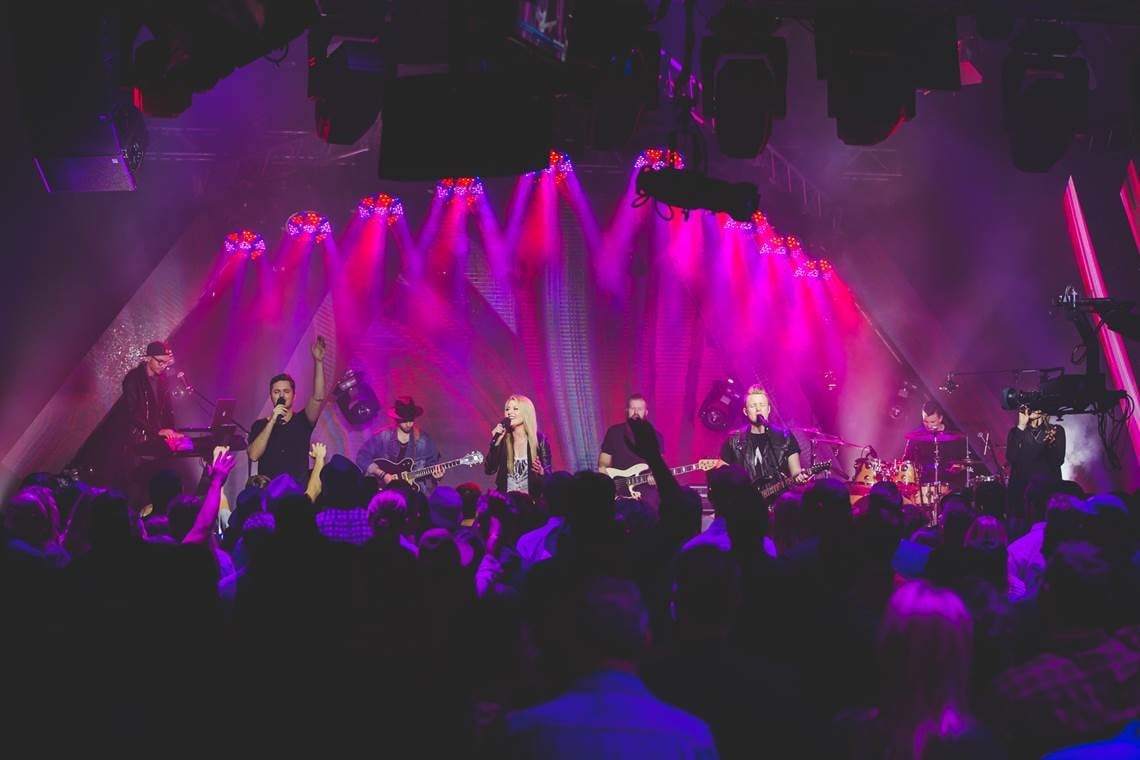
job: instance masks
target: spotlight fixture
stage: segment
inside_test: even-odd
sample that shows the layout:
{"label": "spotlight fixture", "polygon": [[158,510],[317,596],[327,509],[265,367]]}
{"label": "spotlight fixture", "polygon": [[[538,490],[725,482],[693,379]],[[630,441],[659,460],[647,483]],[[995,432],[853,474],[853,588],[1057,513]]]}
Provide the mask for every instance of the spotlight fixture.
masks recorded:
{"label": "spotlight fixture", "polygon": [[239,256],[251,260],[255,260],[261,257],[266,251],[266,244],[264,238],[259,234],[247,229],[243,229],[227,235],[224,240],[224,249],[227,254]]}
{"label": "spotlight fixture", "polygon": [[635,160],[634,169],[638,171],[647,166],[655,171],[669,166],[676,169],[685,169],[684,157],[679,152],[664,148],[649,148],[641,152]]}
{"label": "spotlight fixture", "polygon": [[476,199],[484,194],[484,187],[482,181],[479,177],[461,177],[457,178],[446,178],[438,181],[435,188],[435,194],[438,199],[445,200],[460,198],[466,199],[469,204],[474,203]]}
{"label": "spotlight fixture", "polygon": [[338,406],[348,422],[354,425],[363,425],[376,417],[380,407],[378,399],[374,391],[362,379],[362,373],[348,368],[335,384],[333,392]]}
{"label": "spotlight fixture", "polygon": [[874,11],[859,3],[858,10],[837,11],[821,15],[815,26],[817,75],[828,83],[827,101],[828,115],[836,119],[837,136],[847,145],[868,146],[884,142],[904,121],[913,119],[916,113],[916,89],[958,90],[961,86],[958,54],[956,20],[952,14],[929,11]]}
{"label": "spotlight fixture", "polygon": [[786,240],[783,236],[776,235],[761,244],[758,248],[758,253],[765,254],[788,255],[788,250]]}
{"label": "spotlight fixture", "polygon": [[711,430],[718,431],[726,430],[740,414],[743,407],[743,395],[732,377],[722,380],[715,381],[699,410],[699,417],[704,425]]}
{"label": "spotlight fixture", "polygon": [[357,11],[353,14],[322,14],[308,31],[308,68],[307,95],[313,101],[316,135],[328,144],[352,145],[361,139],[376,121],[381,111],[385,81],[392,64],[386,61],[380,39],[383,20],[382,14]]}
{"label": "spotlight fixture", "polygon": [[726,220],[724,224],[724,229],[729,230],[738,230],[742,232],[747,232],[759,235],[764,235],[770,232],[770,226],[764,214],[760,211],[756,211],[751,216],[750,221],[742,222],[732,219]]}
{"label": "spotlight fixture", "polygon": [[542,176],[553,176],[556,182],[562,182],[568,174],[573,173],[573,166],[572,162],[567,154],[556,150],[549,151],[549,165],[540,172],[534,172],[528,173],[528,176],[536,179]]}
{"label": "spotlight fixture", "polygon": [[832,274],[833,268],[830,262],[824,259],[805,259],[795,268],[793,275],[798,278],[803,278],[827,280],[831,278]]}
{"label": "spotlight fixture", "polygon": [[393,225],[404,213],[402,203],[398,197],[382,193],[365,197],[360,200],[357,207],[357,214],[359,218],[364,219],[375,217],[385,218],[389,226]]}
{"label": "spotlight fixture", "polygon": [[708,22],[713,34],[702,41],[700,57],[705,117],[711,119],[719,148],[726,157],[754,158],[765,148],[771,136],[773,119],[786,116],[788,57],[786,40],[772,35],[779,25],[778,19],[753,7],[729,3]]}
{"label": "spotlight fixture", "polygon": [[331,233],[331,226],[327,217],[313,211],[302,211],[291,214],[286,223],[286,231],[289,236],[294,238],[303,235],[312,236],[316,242],[321,242]]}
{"label": "spotlight fixture", "polygon": [[686,220],[692,209],[705,209],[710,211],[727,213],[731,218],[739,222],[748,222],[758,209],[760,195],[756,185],[748,182],[733,183],[713,178],[694,170],[685,170],[668,167],[656,170],[644,166],[636,177],[637,196],[633,202],[634,208],[643,205],[651,199],[682,210]]}
{"label": "spotlight fixture", "polygon": [[1088,130],[1089,69],[1087,62],[1079,56],[1080,38],[1072,28],[1056,23],[1034,22],[1026,25],[1014,40],[1002,69],[1004,123],[1009,136],[1012,159],[1015,167],[1026,172],[1046,172],[1064,155],[1074,135]]}

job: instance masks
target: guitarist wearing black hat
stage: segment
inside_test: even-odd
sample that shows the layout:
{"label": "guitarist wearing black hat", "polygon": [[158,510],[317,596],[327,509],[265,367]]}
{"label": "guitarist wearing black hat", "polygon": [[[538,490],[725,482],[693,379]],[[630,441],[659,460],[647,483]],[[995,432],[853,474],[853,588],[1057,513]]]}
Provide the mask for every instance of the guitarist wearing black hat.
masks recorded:
{"label": "guitarist wearing black hat", "polygon": [[438,466],[440,454],[430,437],[418,427],[416,419],[424,414],[424,408],[417,405],[412,396],[401,396],[395,400],[393,407],[388,410],[388,415],[395,423],[379,430],[362,445],[356,456],[356,463],[367,477],[376,477],[382,487],[400,478],[397,474],[386,472],[375,460],[384,460],[395,463],[408,459],[412,460],[412,469],[433,467],[431,474],[418,481],[419,488],[429,497],[444,474],[443,468]]}

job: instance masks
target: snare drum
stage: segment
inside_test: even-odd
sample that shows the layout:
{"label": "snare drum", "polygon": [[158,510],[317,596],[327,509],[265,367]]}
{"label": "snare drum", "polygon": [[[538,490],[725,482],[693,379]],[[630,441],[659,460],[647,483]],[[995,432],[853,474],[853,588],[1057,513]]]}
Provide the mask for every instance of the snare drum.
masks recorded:
{"label": "snare drum", "polygon": [[852,484],[869,488],[884,478],[884,468],[882,460],[871,458],[860,458],[855,461],[855,474],[852,480]]}
{"label": "snare drum", "polygon": [[908,489],[912,490],[918,485],[918,472],[917,468],[913,462],[909,460],[896,460],[891,467],[891,479],[901,490]]}

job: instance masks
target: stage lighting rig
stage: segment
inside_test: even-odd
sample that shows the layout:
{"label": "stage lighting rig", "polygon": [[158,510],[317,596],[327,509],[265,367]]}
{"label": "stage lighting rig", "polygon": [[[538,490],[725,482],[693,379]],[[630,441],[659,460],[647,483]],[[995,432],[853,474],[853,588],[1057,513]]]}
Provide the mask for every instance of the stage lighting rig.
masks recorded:
{"label": "stage lighting rig", "polygon": [[1081,40],[1073,29],[1062,24],[1045,22],[1031,22],[1024,27],[1014,40],[1002,67],[1004,125],[1009,137],[1013,163],[1018,169],[1028,172],[1046,172],[1064,155],[1075,134],[1087,132],[1088,126],[1089,67],[1086,61],[1078,55]]}
{"label": "stage lighting rig", "polygon": [[815,25],[817,77],[828,82],[828,115],[836,119],[837,135],[845,144],[863,146],[875,145],[887,139],[904,121],[913,119],[916,113],[916,89],[958,90],[961,86],[955,17],[949,13],[861,8],[857,11],[822,12]]}
{"label": "stage lighting rig", "polygon": [[666,167],[656,170],[646,166],[641,169],[636,178],[636,197],[633,204],[636,208],[652,200],[681,209],[685,220],[693,208],[725,213],[738,222],[748,222],[759,207],[760,194],[756,185],[748,182],[735,183],[710,177],[699,171]]}
{"label": "stage lighting rig", "polygon": [[786,40],[772,35],[779,25],[778,19],[755,8],[728,3],[708,23],[713,33],[702,41],[700,56],[704,116],[711,120],[721,154],[735,158],[754,158],[765,148],[771,136],[773,119],[786,117],[787,97],[788,50]]}

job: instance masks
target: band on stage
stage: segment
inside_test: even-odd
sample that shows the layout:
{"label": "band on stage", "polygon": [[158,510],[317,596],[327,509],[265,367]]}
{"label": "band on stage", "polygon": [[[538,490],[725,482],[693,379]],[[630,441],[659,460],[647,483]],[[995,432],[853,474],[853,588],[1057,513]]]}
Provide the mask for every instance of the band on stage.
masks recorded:
{"label": "band on stage", "polygon": [[[817,449],[859,447],[860,453],[847,480],[853,503],[880,483],[892,483],[904,501],[923,509],[935,520],[940,500],[953,491],[971,498],[988,484],[1006,485],[1010,509],[1016,512],[1026,485],[1037,475],[1060,481],[1066,450],[1065,430],[1041,410],[1022,405],[1005,441],[1007,466],[1000,466],[988,433],[977,433],[983,452],[976,454],[965,434],[948,423],[944,409],[932,400],[922,405],[920,425],[905,434],[900,459],[882,460],[873,446],[860,446],[812,428],[791,429],[775,424],[773,399],[762,385],[752,385],[744,395],[740,426],[727,434],[716,456],[672,469],[675,475],[725,465],[739,465],[764,496],[798,485],[834,467],[814,461]],[[170,469],[172,462],[211,462],[219,450],[244,448],[265,480],[288,474],[303,490],[314,476],[309,459],[316,453],[323,462],[326,448],[310,441],[326,401],[324,337],[317,337],[310,350],[313,366],[311,392],[302,407],[295,378],[283,372],[268,379],[269,413],[246,430],[230,417],[233,405],[216,404],[215,419],[209,427],[178,428],[172,402],[177,392],[193,392],[181,371],[170,378],[175,361],[173,349],[162,340],[148,343],[137,366],[128,372],[122,383],[126,422],[121,433],[123,470],[116,476],[130,499],[138,504],[145,496],[146,484],[158,469]],[[528,397],[516,393],[505,400],[501,419],[491,430],[487,448],[446,462],[431,436],[417,421],[426,412],[411,395],[398,397],[386,413],[391,423],[368,436],[352,459],[365,477],[374,478],[379,489],[399,482],[429,496],[451,466],[482,464],[500,492],[519,491],[539,497],[546,477],[553,471],[550,439],[539,429],[535,405]],[[599,446],[597,470],[614,478],[617,495],[657,504],[655,483],[646,460],[635,451],[633,426],[649,422],[649,401],[640,392],[628,395],[624,418],[608,427]],[[811,440],[810,462],[804,464],[795,429]],[[664,439],[654,428],[658,449],[664,451]]]}

